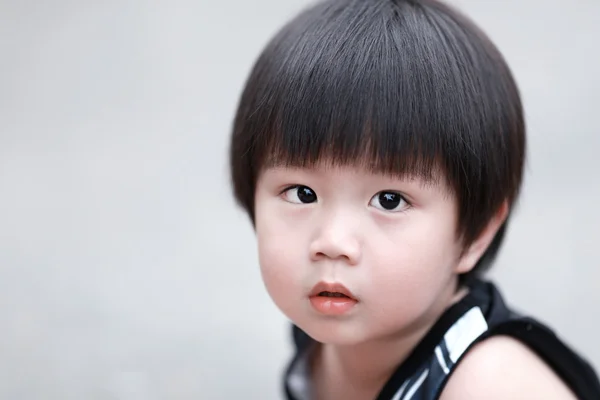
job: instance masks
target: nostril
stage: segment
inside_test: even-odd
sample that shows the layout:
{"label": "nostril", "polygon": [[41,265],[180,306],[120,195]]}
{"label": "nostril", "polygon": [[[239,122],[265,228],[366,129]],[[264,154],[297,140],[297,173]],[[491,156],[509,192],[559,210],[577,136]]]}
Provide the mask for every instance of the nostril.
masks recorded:
{"label": "nostril", "polygon": [[344,262],[351,263],[351,257],[345,254],[330,254],[323,252],[316,252],[318,253],[313,253],[313,257],[312,257],[315,261],[328,259],[331,260],[343,260]]}
{"label": "nostril", "polygon": [[360,248],[359,244],[349,240],[332,240],[330,237],[328,241],[323,238],[320,238],[311,243],[309,250],[311,259],[315,261],[326,260],[336,260],[345,262],[349,264],[354,265],[358,263],[360,258]]}

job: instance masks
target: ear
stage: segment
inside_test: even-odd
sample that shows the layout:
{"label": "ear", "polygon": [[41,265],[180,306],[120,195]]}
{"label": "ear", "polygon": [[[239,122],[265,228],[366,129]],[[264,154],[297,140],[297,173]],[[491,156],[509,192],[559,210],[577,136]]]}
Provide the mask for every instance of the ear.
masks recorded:
{"label": "ear", "polygon": [[508,201],[505,200],[498,209],[477,239],[467,248],[464,251],[456,266],[455,272],[458,274],[463,274],[469,272],[476,264],[490,245],[496,234],[504,222],[505,222],[509,212],[509,208]]}

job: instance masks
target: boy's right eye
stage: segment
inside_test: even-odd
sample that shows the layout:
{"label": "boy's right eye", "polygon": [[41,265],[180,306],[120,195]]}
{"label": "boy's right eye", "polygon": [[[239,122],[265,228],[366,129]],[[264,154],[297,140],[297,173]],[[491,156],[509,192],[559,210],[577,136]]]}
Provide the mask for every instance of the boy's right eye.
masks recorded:
{"label": "boy's right eye", "polygon": [[282,193],[284,200],[292,203],[299,204],[306,204],[313,203],[317,201],[317,197],[315,192],[310,188],[306,186],[299,185],[295,185],[286,189]]}

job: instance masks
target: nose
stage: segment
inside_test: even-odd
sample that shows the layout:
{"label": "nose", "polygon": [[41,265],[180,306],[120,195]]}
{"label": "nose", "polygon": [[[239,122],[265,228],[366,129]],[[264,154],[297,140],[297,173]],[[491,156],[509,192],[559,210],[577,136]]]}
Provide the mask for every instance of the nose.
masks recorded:
{"label": "nose", "polygon": [[312,261],[318,261],[327,259],[334,260],[342,260],[351,265],[355,265],[359,264],[362,254],[361,242],[359,239],[359,228],[357,223],[350,217],[342,215],[337,215],[326,219],[322,219],[316,234],[310,245],[310,255]]}

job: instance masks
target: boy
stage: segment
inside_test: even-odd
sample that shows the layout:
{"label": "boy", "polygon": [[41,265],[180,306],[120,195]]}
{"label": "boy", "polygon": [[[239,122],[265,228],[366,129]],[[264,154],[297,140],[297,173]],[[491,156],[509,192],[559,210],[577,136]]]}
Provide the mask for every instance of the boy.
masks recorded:
{"label": "boy", "polygon": [[250,217],[257,233],[261,271],[267,290],[278,307],[292,322],[297,353],[285,374],[285,391],[288,399],[600,399],[600,386],[592,369],[540,323],[510,311],[493,285],[478,278],[491,264],[501,243],[520,189],[526,145],[523,112],[517,87],[499,51],[470,20],[436,0],[325,0],[302,13],[280,30],[261,54],[247,82],[234,123],[230,156],[234,194]]}

